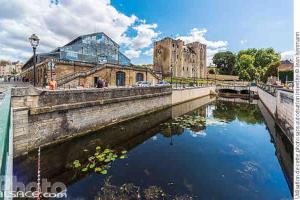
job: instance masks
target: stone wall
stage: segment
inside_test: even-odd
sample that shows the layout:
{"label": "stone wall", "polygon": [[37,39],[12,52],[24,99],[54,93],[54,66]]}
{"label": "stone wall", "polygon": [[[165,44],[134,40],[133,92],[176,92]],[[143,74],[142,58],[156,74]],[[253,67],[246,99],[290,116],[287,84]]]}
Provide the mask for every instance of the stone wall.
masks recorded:
{"label": "stone wall", "polygon": [[174,105],[188,101],[201,97],[206,96],[211,94],[211,92],[215,93],[215,86],[207,86],[209,87],[191,88],[186,88],[178,89],[174,89],[172,93],[172,104]]}
{"label": "stone wall", "polygon": [[257,90],[259,97],[264,105],[265,105],[268,110],[273,116],[274,118],[276,111],[276,96],[274,96],[271,94],[265,91],[258,87]]}
{"label": "stone wall", "polygon": [[288,91],[280,89],[277,90],[276,101],[277,108],[276,113],[276,120],[277,118],[279,124],[286,132],[286,133],[291,140],[293,139],[294,116],[294,99],[293,92]]}
{"label": "stone wall", "polygon": [[282,89],[276,89],[276,93],[271,93],[264,90],[259,87],[257,89],[259,97],[262,102],[265,106],[267,110],[271,113],[276,122],[281,128],[292,143],[293,140],[294,114],[293,92]]}
{"label": "stone wall", "polygon": [[[157,72],[162,73],[162,77],[170,77],[172,72],[174,77],[186,77],[184,78],[190,77],[205,78],[206,72],[206,45],[202,44],[198,42],[194,42],[186,44],[181,40],[175,40],[171,38],[165,38],[161,40],[154,43],[153,62],[154,64],[153,69]],[[173,66],[172,71],[171,66]]]}
{"label": "stone wall", "polygon": [[[36,89],[32,87],[12,88],[12,103],[14,122],[14,152],[15,156],[25,153],[41,145],[45,145],[63,140],[97,130],[103,127],[131,119],[185,102],[202,97],[207,97],[213,91],[215,91],[215,87],[189,88],[172,90],[169,86],[163,87],[114,88],[90,89],[57,90],[55,91]],[[194,107],[200,106],[200,104],[186,105]],[[201,103],[209,101],[209,99],[202,99]]]}
{"label": "stone wall", "polygon": [[212,74],[207,74],[207,78],[210,79],[224,81],[238,81],[239,79],[239,77],[238,76],[228,75]]}
{"label": "stone wall", "polygon": [[12,103],[14,122],[14,154],[17,156],[37,147],[41,145],[52,143],[58,140],[64,139],[92,131],[96,130],[102,127],[166,108],[171,106],[172,102],[171,93],[171,88],[167,87],[151,87],[147,88],[127,88],[103,89],[44,91],[38,90],[31,88],[14,88],[12,91]]}

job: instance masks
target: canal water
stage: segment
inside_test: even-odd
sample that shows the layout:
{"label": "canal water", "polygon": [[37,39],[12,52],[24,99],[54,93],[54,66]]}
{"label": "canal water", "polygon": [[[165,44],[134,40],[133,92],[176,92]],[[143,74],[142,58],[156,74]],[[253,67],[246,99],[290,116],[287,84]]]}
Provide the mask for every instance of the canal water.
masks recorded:
{"label": "canal water", "polygon": [[[104,129],[94,133],[43,149],[41,153],[41,176],[53,183],[59,181],[67,185],[67,199],[130,199],[165,199],[234,200],[243,199],[274,200],[293,199],[290,191],[293,171],[293,156],[292,147],[287,141],[280,130],[269,120],[273,120],[260,102],[239,103],[238,99],[231,102],[207,97],[183,104],[137,119]],[[122,160],[120,156],[111,162],[106,174],[94,172],[94,166],[83,172],[81,167],[90,162],[89,158],[94,155],[97,147],[105,148],[126,155]],[[18,177],[18,181],[27,183],[36,180],[37,152],[31,152],[27,157],[15,159],[14,174]],[[77,159],[82,166],[76,168],[73,163]]]}

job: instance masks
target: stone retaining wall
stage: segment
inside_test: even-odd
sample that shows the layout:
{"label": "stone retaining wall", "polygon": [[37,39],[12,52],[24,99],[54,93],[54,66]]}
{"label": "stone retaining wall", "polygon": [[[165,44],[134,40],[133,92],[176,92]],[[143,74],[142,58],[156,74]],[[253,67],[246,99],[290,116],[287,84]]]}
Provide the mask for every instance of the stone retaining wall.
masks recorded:
{"label": "stone retaining wall", "polygon": [[209,86],[205,87],[195,88],[190,88],[174,89],[172,93],[172,104],[174,105],[188,101],[201,97],[209,95],[213,92],[214,94],[216,89],[215,86]]}
{"label": "stone retaining wall", "polygon": [[31,88],[16,88],[12,89],[12,102],[14,121],[14,152],[16,156],[25,153],[39,145],[43,145],[84,133],[96,130],[102,127],[159,110],[172,106],[171,92],[171,88],[167,87],[150,87],[148,88],[128,88],[106,89],[77,90],[59,91],[42,91]]}
{"label": "stone retaining wall", "polygon": [[293,141],[294,113],[293,92],[282,89],[276,89],[275,93],[270,93],[258,87],[257,89],[259,97],[262,102],[274,118],[277,124],[279,125],[291,142]]}
{"label": "stone retaining wall", "polygon": [[45,145],[97,130],[103,127],[167,108],[173,105],[209,95],[211,90],[215,91],[214,87],[193,88],[173,90],[169,87],[142,87],[134,88],[130,87],[124,88],[84,89],[48,91],[50,90],[39,90],[29,87],[22,88],[12,88],[12,104],[14,120],[14,150],[15,156],[27,153],[40,145]]}
{"label": "stone retaining wall", "polygon": [[258,87],[257,91],[259,96],[259,97],[264,104],[268,110],[273,116],[274,118],[276,111],[276,96],[274,96],[271,94],[265,91]]}

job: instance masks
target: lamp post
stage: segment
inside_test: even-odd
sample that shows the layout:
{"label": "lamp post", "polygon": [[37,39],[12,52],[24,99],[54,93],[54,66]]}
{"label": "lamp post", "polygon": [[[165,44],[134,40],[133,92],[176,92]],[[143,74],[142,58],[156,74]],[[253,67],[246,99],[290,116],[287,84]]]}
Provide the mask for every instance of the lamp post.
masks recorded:
{"label": "lamp post", "polygon": [[173,82],[173,66],[171,65],[170,69],[171,67],[171,88],[173,85],[172,86]]}
{"label": "lamp post", "polygon": [[194,65],[192,69],[193,69],[193,76],[194,88],[196,84],[196,70]]}
{"label": "lamp post", "polygon": [[34,86],[36,86],[36,71],[35,73],[36,69],[36,49],[39,44],[39,39],[37,35],[34,34],[33,33],[29,39],[31,45],[33,49],[33,66],[34,64],[33,69],[33,76]]}

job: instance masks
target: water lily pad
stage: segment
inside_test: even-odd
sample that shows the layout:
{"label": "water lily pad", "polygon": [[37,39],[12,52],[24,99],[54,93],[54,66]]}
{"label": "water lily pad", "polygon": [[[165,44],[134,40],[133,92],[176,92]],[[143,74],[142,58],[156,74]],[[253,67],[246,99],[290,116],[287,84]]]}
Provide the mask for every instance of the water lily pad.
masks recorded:
{"label": "water lily pad", "polygon": [[80,171],[85,172],[89,171],[88,170],[88,168],[84,168]]}

